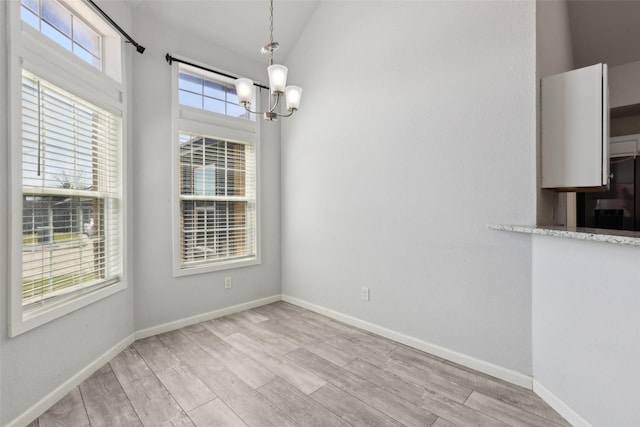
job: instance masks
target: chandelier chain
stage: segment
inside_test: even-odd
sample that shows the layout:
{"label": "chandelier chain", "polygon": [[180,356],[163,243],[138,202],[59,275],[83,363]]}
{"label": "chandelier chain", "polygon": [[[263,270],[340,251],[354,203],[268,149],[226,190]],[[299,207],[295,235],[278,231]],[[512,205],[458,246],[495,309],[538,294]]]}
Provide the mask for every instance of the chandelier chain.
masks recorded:
{"label": "chandelier chain", "polygon": [[270,0],[270,43],[273,43],[273,0]]}

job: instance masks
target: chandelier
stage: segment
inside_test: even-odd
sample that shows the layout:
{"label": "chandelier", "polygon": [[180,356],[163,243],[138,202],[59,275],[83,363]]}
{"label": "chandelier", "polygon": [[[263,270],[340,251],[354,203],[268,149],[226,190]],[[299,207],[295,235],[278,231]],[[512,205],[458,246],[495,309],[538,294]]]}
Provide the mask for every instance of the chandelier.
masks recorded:
{"label": "chandelier", "polygon": [[[297,86],[286,86],[288,68],[273,62],[274,51],[279,48],[279,43],[273,41],[273,0],[270,0],[270,42],[261,49],[261,53],[269,55],[268,77],[269,79],[269,105],[268,110],[264,112],[254,111],[250,110],[253,97],[253,88],[254,82],[247,78],[240,78],[236,80],[235,85],[240,104],[248,111],[255,114],[263,114],[265,120],[275,121],[279,117],[290,117],[299,107],[302,93],[302,89]],[[275,111],[283,94],[284,96],[288,113],[284,114],[280,114]]]}

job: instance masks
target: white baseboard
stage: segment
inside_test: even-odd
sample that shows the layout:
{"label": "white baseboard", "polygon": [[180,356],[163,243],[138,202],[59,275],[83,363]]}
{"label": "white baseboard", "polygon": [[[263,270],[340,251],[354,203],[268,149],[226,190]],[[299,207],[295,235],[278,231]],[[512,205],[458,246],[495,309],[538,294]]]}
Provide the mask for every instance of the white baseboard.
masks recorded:
{"label": "white baseboard", "polygon": [[533,391],[574,427],[594,427],[553,393],[538,381],[534,379],[533,382]]}
{"label": "white baseboard", "polygon": [[8,427],[21,427],[27,425],[41,415],[47,410],[93,374],[97,370],[107,363],[132,343],[134,342],[135,335],[131,334],[108,350],[99,357],[44,397],[25,412],[5,426]]}
{"label": "white baseboard", "polygon": [[283,294],[282,300],[348,324],[382,336],[439,357],[511,383],[531,390],[533,387],[533,381],[532,377],[526,375],[443,347],[394,331],[360,319],[347,315]]}
{"label": "white baseboard", "polygon": [[281,295],[277,294],[272,296],[240,304],[201,314],[155,326],[141,330],[135,332],[135,340],[141,339],[171,331],[202,322],[253,308],[279,301],[281,300]]}

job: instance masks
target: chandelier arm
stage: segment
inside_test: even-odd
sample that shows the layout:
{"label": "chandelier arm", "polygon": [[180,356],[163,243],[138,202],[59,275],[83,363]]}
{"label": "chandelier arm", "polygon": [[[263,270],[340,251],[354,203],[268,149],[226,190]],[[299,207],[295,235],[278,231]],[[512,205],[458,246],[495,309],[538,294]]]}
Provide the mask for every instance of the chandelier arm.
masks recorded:
{"label": "chandelier arm", "polygon": [[243,103],[243,105],[246,111],[250,113],[260,115],[264,114],[263,112],[255,111],[250,110],[246,103]]}
{"label": "chandelier arm", "polygon": [[280,97],[280,93],[276,93],[276,96],[274,105],[269,109],[269,113],[273,113],[276,108],[278,105]]}
{"label": "chandelier arm", "polygon": [[288,114],[284,114],[274,113],[275,114],[279,117],[288,117],[292,116],[296,109],[292,109],[291,111],[290,109]]}

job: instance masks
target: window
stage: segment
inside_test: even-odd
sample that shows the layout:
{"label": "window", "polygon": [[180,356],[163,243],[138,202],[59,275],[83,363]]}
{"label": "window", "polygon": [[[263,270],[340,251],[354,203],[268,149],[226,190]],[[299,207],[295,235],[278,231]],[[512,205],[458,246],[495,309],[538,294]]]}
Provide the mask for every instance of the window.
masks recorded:
{"label": "window", "polygon": [[122,213],[124,159],[122,147],[126,113],[126,93],[122,84],[122,39],[82,2],[67,2],[63,0],[22,0],[7,3],[9,14],[9,104],[10,206],[11,212],[10,335],[15,336],[126,288],[123,239],[126,229],[125,217]]}
{"label": "window", "polygon": [[175,224],[174,271],[176,276],[256,264],[259,260],[257,176],[257,126],[254,118],[238,105],[232,81],[182,65],[176,75],[174,93],[176,136],[175,162],[177,166],[174,178],[175,186],[174,220]]}
{"label": "window", "polygon": [[255,173],[254,162],[255,156],[253,144],[244,144],[196,135],[180,133],[180,147],[181,209],[182,217],[181,244],[182,248],[181,265],[185,267],[225,260],[248,258],[255,257]]}
{"label": "window", "polygon": [[234,117],[238,117],[255,121],[255,115],[248,112],[243,106],[239,105],[237,94],[234,86],[230,86],[192,74],[184,72],[179,72],[179,101],[180,105],[186,106]]}
{"label": "window", "polygon": [[28,306],[78,291],[118,281],[120,270],[118,237],[119,233],[119,146],[120,124],[118,118],[76,97],[25,71],[22,81],[22,305]]}
{"label": "window", "polygon": [[102,37],[79,18],[74,15],[58,2],[54,0],[21,0],[21,14],[22,20],[36,29],[86,62],[98,69],[102,69]]}

